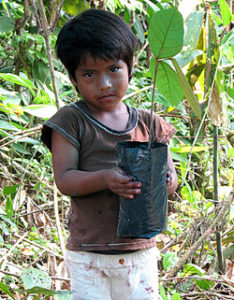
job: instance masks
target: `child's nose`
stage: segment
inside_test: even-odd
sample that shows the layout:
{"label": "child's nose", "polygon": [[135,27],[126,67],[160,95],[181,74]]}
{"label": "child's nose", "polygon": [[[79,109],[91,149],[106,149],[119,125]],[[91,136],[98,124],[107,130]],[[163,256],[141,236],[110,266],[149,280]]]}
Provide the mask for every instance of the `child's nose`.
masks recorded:
{"label": "child's nose", "polygon": [[111,86],[111,81],[109,76],[107,75],[104,75],[100,76],[100,77],[98,85],[99,83],[99,89],[101,90],[105,90],[110,88]]}

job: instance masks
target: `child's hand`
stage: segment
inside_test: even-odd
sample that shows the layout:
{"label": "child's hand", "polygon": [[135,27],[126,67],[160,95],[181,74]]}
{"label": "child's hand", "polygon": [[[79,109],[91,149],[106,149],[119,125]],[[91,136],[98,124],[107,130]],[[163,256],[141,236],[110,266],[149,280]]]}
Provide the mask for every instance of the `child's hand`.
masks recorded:
{"label": "child's hand", "polygon": [[141,192],[141,188],[142,184],[139,182],[132,181],[133,179],[132,177],[125,174],[124,174],[122,170],[118,168],[113,169],[105,170],[104,176],[104,180],[107,187],[109,189],[113,192],[125,198],[130,199],[134,199],[134,195],[140,194]]}
{"label": "child's hand", "polygon": [[168,170],[166,174],[166,180],[167,186],[173,185],[172,184],[172,171],[170,170]]}

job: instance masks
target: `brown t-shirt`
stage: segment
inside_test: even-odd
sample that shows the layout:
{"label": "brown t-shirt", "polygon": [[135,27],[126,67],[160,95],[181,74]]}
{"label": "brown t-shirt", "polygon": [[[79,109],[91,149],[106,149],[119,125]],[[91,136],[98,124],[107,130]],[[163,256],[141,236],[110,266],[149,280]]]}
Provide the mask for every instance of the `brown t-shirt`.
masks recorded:
{"label": "brown t-shirt", "polygon": [[[79,101],[70,105],[62,107],[52,118],[45,122],[42,131],[42,140],[51,150],[51,134],[53,129],[62,135],[78,149],[79,157],[77,169],[84,171],[94,171],[116,167],[115,150],[116,143],[124,141],[136,141],[145,142],[149,141],[150,112],[145,110],[138,110],[128,107],[129,115],[128,123],[125,130],[121,131],[117,131],[105,126],[95,119],[93,117],[84,101]],[[121,251],[136,250],[155,246],[155,238],[148,239],[122,238],[117,237],[117,230],[119,207],[119,202],[118,195],[109,190],[103,190],[89,195],[76,197],[71,197],[71,208],[69,216],[69,227],[70,235],[67,242],[67,247],[69,250],[100,251]],[[153,122],[154,136],[156,141],[162,141],[167,144],[176,130],[164,120],[155,113]]]}

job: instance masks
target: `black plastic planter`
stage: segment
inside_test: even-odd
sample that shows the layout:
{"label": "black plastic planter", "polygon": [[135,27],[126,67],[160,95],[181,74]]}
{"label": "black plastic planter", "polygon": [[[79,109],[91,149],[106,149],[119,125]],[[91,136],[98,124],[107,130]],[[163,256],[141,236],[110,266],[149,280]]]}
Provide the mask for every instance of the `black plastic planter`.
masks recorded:
{"label": "black plastic planter", "polygon": [[120,204],[118,228],[117,233],[119,237],[138,238],[151,238],[164,230],[166,225],[167,217],[167,187],[166,180],[168,148],[167,145],[156,142],[151,143],[148,150],[148,142],[121,142],[116,145],[116,155],[118,166],[127,174],[132,176],[136,181],[140,181],[142,184],[142,193],[131,200],[120,197]]}

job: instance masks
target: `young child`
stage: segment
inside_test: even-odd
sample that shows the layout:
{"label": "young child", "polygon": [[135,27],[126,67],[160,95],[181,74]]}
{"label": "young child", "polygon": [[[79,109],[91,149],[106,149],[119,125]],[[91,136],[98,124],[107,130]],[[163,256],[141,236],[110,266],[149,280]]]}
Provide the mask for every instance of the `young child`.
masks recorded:
{"label": "young child", "polygon": [[[66,257],[71,277],[71,289],[75,291],[71,299],[102,300],[133,300],[158,299],[157,282],[157,252],[155,238],[148,239],[118,238],[117,231],[119,204],[119,196],[125,197],[131,201],[135,195],[140,194],[142,183],[134,181],[116,166],[115,151],[116,143],[122,141],[134,141],[147,142],[149,138],[150,115],[148,111],[134,109],[125,105],[122,100],[128,88],[128,84],[133,70],[133,58],[136,45],[136,39],[127,24],[118,16],[106,11],[90,9],[83,12],[66,23],[58,35],[56,46],[57,55],[68,71],[70,80],[81,96],[82,100],[62,108],[43,126],[42,140],[52,151],[54,175],[57,187],[63,194],[71,196],[71,207],[69,217],[69,227],[70,235],[67,242],[67,250]],[[154,134],[156,140],[168,143],[176,130],[155,113],[154,118]],[[168,157],[169,171],[167,176],[168,194],[173,193],[177,186],[177,178],[171,157],[169,152]]]}

